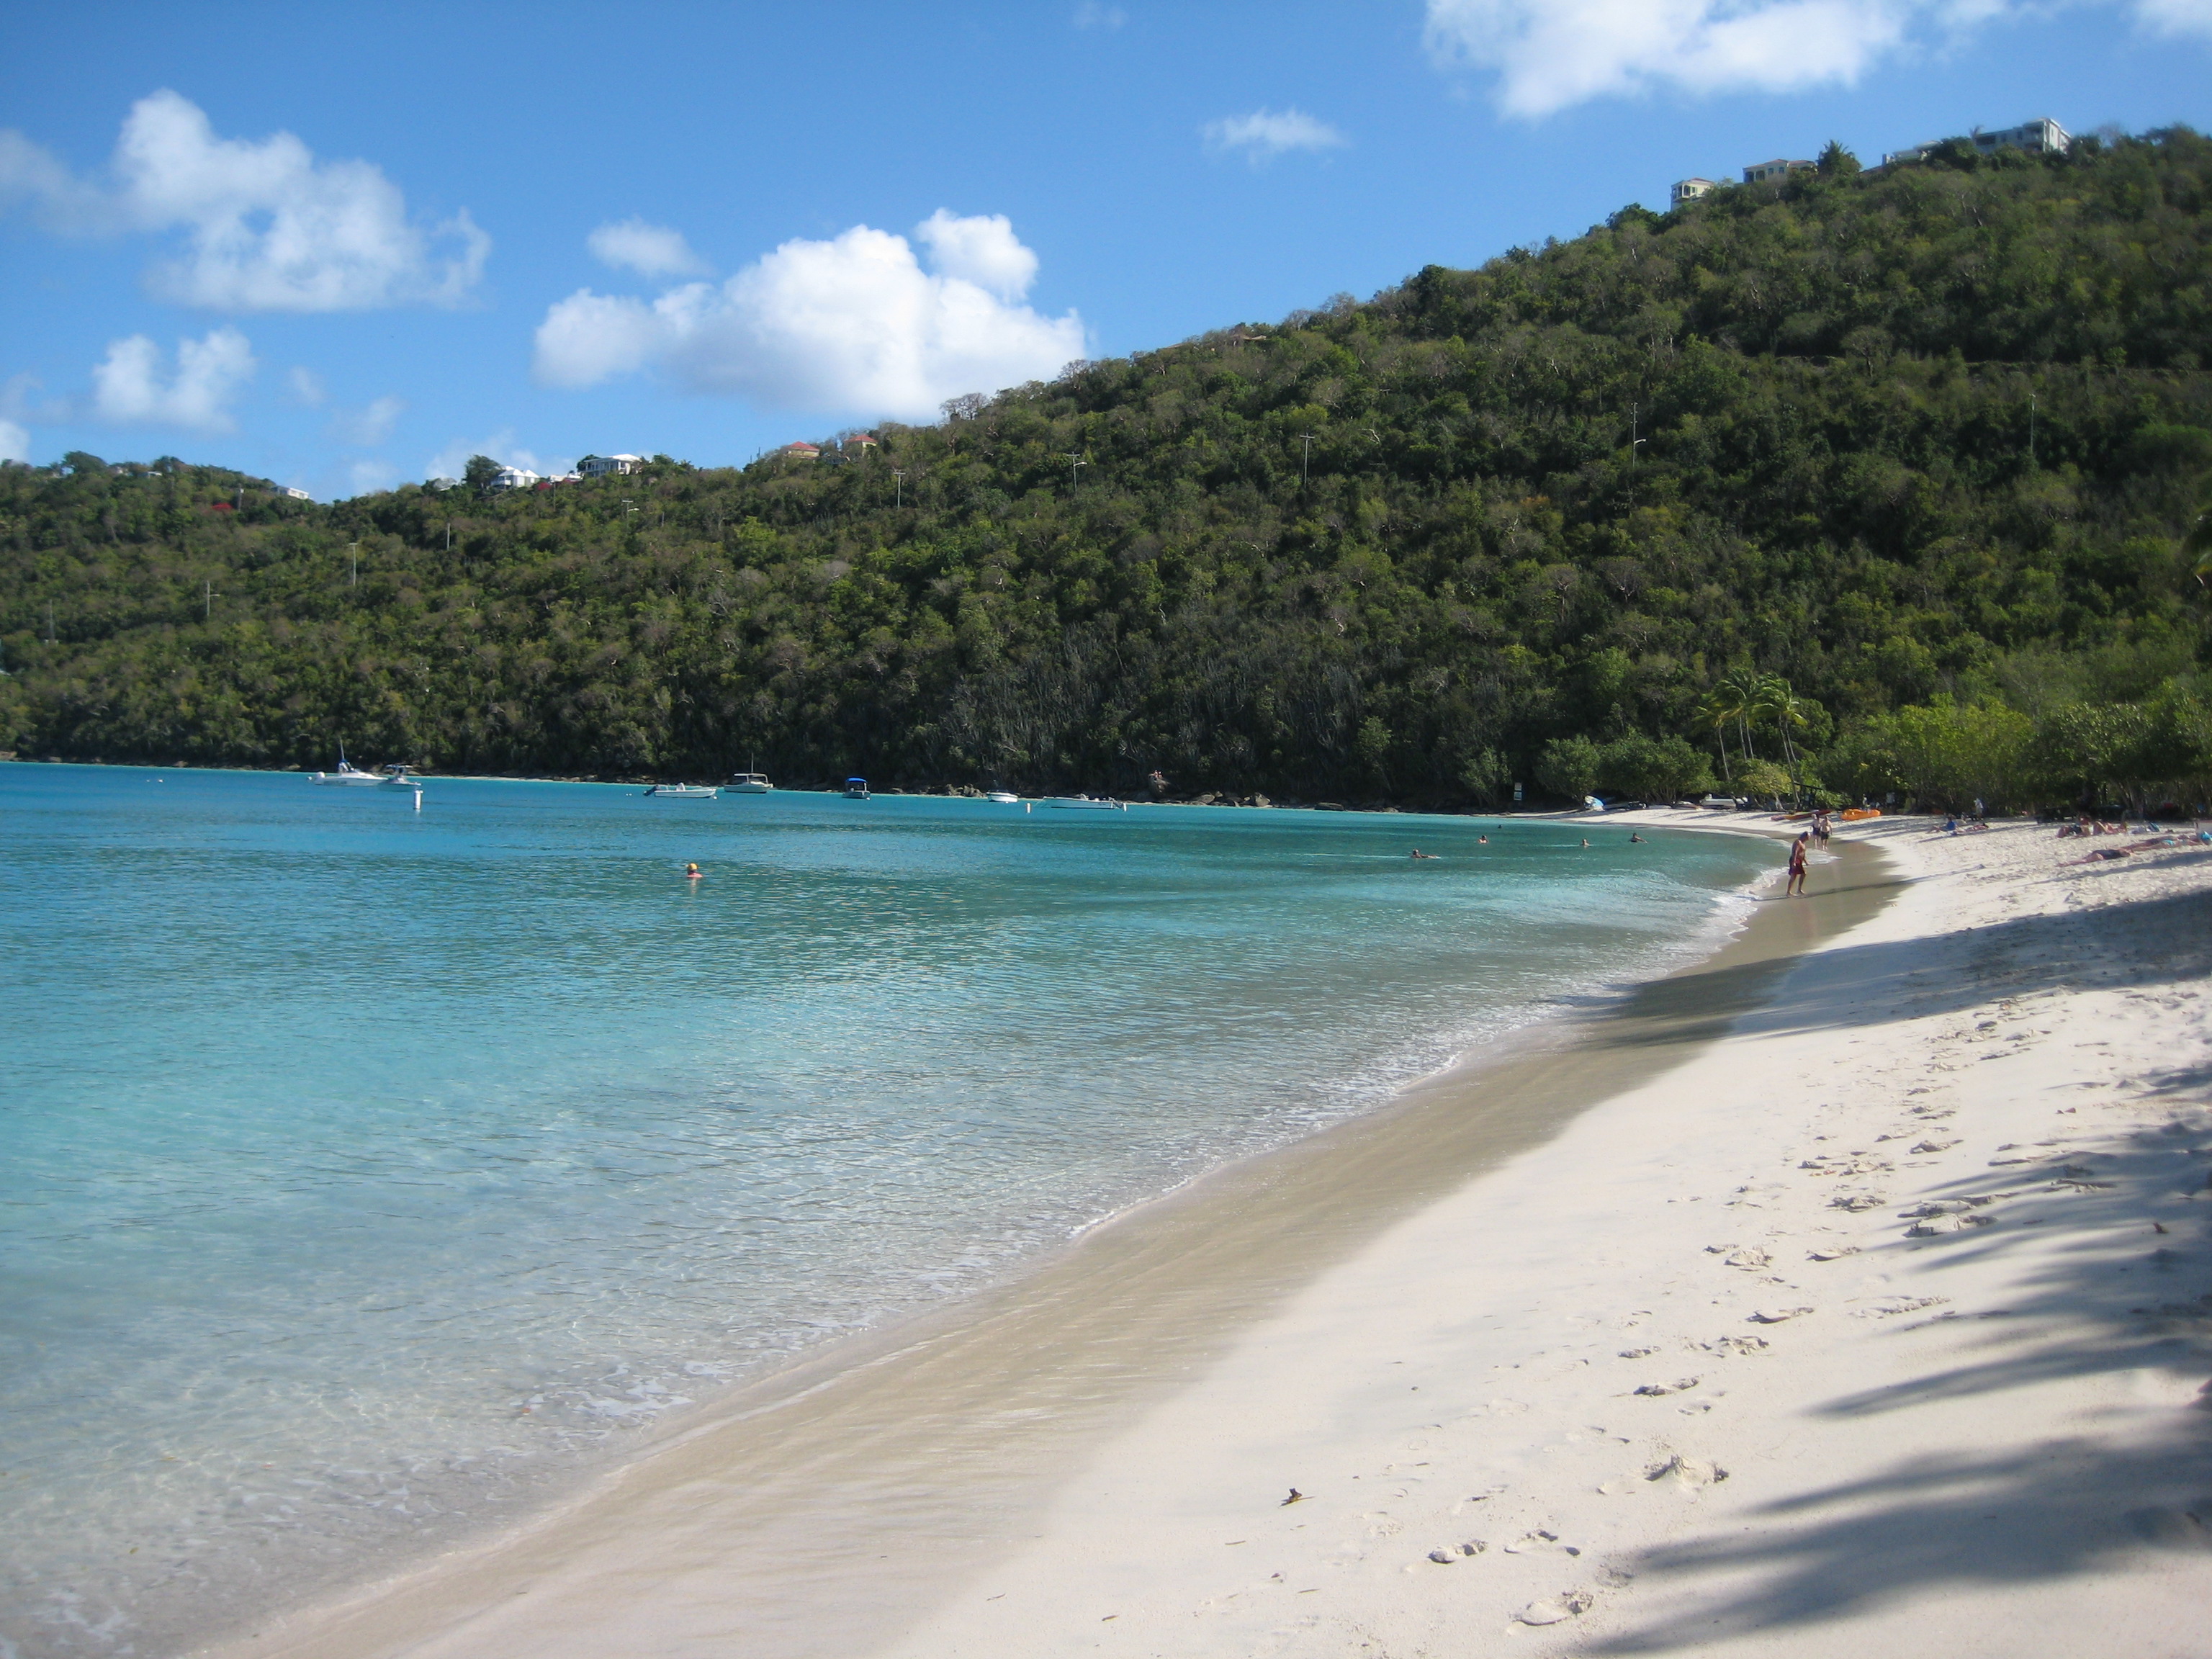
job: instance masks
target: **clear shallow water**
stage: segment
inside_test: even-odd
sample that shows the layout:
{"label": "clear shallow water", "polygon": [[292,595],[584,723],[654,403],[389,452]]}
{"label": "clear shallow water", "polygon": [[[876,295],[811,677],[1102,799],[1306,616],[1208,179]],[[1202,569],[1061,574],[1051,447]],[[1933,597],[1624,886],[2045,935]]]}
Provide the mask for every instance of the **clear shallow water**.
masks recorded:
{"label": "clear shallow water", "polygon": [[1773,860],[1732,838],[1602,834],[1587,852],[1578,828],[1402,817],[1158,808],[1105,816],[920,799],[658,800],[616,787],[438,780],[417,817],[404,797],[316,788],[294,775],[0,765],[0,959],[15,1059],[0,1085],[0,1654],[161,1652],[228,1617],[362,1571],[381,1554],[514,1512],[594,1450],[808,1346],[989,1281],[1103,1216],[1229,1158],[1304,1133],[1576,995],[1656,969],[1717,937],[1733,894]]}

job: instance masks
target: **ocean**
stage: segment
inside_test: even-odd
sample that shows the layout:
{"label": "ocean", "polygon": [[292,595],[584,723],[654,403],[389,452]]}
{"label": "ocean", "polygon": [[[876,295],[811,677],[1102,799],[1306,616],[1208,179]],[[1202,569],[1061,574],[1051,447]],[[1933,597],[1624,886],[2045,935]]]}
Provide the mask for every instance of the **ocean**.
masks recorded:
{"label": "ocean", "polygon": [[928,797],[654,799],[625,786],[431,779],[419,814],[405,793],[315,787],[299,775],[0,764],[0,927],[13,1056],[0,1096],[0,1658],[159,1654],[474,1530],[514,1520],[684,1411],[839,1336],[890,1322],[1012,1275],[1127,1206],[1380,1103],[1408,1080],[1717,945],[1777,854],[1737,838],[1467,817],[1152,806],[1103,814]]}

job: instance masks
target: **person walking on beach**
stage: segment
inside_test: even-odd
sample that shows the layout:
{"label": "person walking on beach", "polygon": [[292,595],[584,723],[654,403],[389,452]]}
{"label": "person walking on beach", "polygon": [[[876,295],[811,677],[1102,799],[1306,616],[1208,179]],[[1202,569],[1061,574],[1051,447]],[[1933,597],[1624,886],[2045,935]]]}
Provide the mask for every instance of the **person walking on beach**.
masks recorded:
{"label": "person walking on beach", "polygon": [[1785,896],[1803,896],[1809,848],[1810,835],[1808,831],[1801,833],[1793,842],[1790,859]]}

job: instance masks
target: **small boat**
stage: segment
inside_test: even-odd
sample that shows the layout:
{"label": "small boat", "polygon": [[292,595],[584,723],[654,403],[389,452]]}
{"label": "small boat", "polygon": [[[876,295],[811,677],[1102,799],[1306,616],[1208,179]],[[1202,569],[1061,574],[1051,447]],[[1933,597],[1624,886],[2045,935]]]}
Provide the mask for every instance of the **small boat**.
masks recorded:
{"label": "small boat", "polygon": [[988,802],[1003,805],[1019,804],[1020,797],[1015,793],[1001,790],[996,790],[988,793],[985,798]]}
{"label": "small boat", "polygon": [[422,786],[419,780],[410,775],[411,769],[405,763],[391,764],[374,771],[365,771],[353,766],[345,756],[341,744],[338,764],[335,771],[313,773],[309,780],[315,784],[326,786],[377,787],[419,790]]}
{"label": "small boat", "polygon": [[725,792],[733,795],[744,794],[765,794],[773,793],[773,787],[765,774],[750,771],[734,774],[724,787]]}
{"label": "small boat", "polygon": [[1127,804],[1109,798],[1095,798],[1084,794],[1073,797],[1048,798],[1042,803],[1048,807],[1068,810],[1111,811],[1127,811]]}
{"label": "small boat", "polygon": [[846,781],[843,794],[847,799],[866,800],[872,798],[866,779],[859,777],[849,777]]}
{"label": "small boat", "polygon": [[656,784],[643,792],[646,795],[688,799],[715,799],[720,792],[717,787],[679,784]]}

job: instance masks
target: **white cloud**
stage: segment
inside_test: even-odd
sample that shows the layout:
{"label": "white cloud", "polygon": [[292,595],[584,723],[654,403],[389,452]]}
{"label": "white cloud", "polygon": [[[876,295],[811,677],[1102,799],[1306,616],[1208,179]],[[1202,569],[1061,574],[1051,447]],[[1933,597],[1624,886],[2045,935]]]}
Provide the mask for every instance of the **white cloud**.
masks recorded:
{"label": "white cloud", "polygon": [[550,459],[516,443],[514,428],[503,428],[478,441],[457,440],[430,459],[424,477],[459,478],[464,473],[468,459],[477,454],[484,454],[502,464],[546,475],[564,473],[573,470],[573,459]]}
{"label": "white cloud", "polygon": [[151,339],[138,334],[110,343],[106,359],[94,368],[94,415],[114,424],[170,426],[202,433],[222,433],[234,429],[228,405],[257,367],[247,338],[234,329],[221,326],[198,341],[184,339],[178,343],[174,375],[167,374],[161,351]]}
{"label": "white cloud", "polygon": [[383,460],[365,459],[354,462],[347,472],[352,495],[358,495],[388,489],[398,478],[397,470]]}
{"label": "white cloud", "polygon": [[399,416],[406,410],[407,404],[398,397],[387,395],[376,398],[362,410],[334,410],[330,423],[331,434],[344,444],[362,448],[374,447],[384,442]]}
{"label": "white cloud", "polygon": [[[1589,100],[1669,87],[1696,94],[1737,90],[1789,91],[1830,82],[1853,83],[1878,58],[1902,43],[1915,21],[1963,22],[1969,15],[1943,0],[1428,0],[1427,43],[1439,63],[1494,70],[1499,77],[1498,102],[1510,114],[1537,118]],[[1968,11],[1987,16],[1991,8],[1972,4]]]}
{"label": "white cloud", "polygon": [[203,111],[177,93],[163,89],[137,102],[125,119],[111,165],[112,185],[87,181],[18,132],[0,133],[0,201],[28,200],[50,228],[65,234],[183,231],[182,256],[157,262],[147,273],[154,293],[182,303],[228,311],[320,312],[372,308],[412,302],[455,304],[476,285],[490,244],[465,211],[428,230],[409,221],[403,193],[374,164],[359,161],[319,161],[297,137],[283,131],[260,142],[217,138]]}
{"label": "white cloud", "polygon": [[326,399],[326,388],[320,376],[304,366],[295,366],[288,371],[286,379],[289,397],[295,404],[306,408],[319,408]]}
{"label": "white cloud", "polygon": [[2154,33],[2171,35],[2198,35],[2212,40],[2212,0],[2135,0],[2135,9],[2139,22]]}
{"label": "white cloud", "polygon": [[24,427],[12,421],[0,419],[0,461],[27,462],[29,459],[29,434]]}
{"label": "white cloud", "polygon": [[720,284],[693,283],[665,292],[653,301],[582,290],[550,307],[536,336],[535,375],[544,384],[577,387],[652,366],[695,392],[736,393],[778,408],[929,416],[946,398],[1046,377],[1085,352],[1085,328],[1076,313],[1049,319],[1019,303],[1035,277],[1036,261],[1003,216],[958,217],[940,210],[915,231],[936,269],[926,271],[906,238],[859,225],[829,241],[793,240]]}
{"label": "white cloud", "polygon": [[1018,241],[1006,215],[959,217],[941,208],[916,228],[915,236],[928,248],[933,265],[945,276],[970,283],[1010,302],[1024,297],[1032,284],[1040,264],[1035,252]]}
{"label": "white cloud", "polygon": [[611,267],[630,269],[648,278],[702,275],[708,268],[680,232],[635,218],[601,225],[590,234],[586,245],[596,258]]}
{"label": "white cloud", "polygon": [[1081,0],[1071,17],[1072,26],[1079,30],[1102,29],[1109,32],[1120,30],[1128,20],[1126,11],[1116,6],[1099,3],[1099,0]]}
{"label": "white cloud", "polygon": [[1338,129],[1293,107],[1277,112],[1263,107],[1247,115],[1211,121],[1201,131],[1209,147],[1220,151],[1242,150],[1254,165],[1280,155],[1297,150],[1318,151],[1344,146],[1348,141]]}

